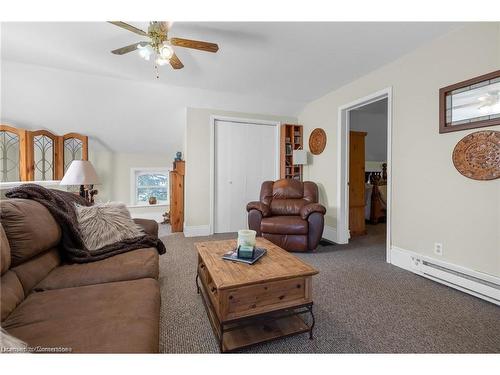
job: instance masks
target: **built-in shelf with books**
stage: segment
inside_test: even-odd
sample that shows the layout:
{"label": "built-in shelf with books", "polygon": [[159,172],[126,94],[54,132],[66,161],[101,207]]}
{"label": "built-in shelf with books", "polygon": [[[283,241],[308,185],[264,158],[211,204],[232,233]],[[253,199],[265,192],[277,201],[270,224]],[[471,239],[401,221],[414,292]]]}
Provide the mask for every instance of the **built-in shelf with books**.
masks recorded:
{"label": "built-in shelf with books", "polygon": [[293,150],[303,149],[303,126],[294,124],[281,124],[280,149],[280,178],[293,178],[298,180],[302,180],[302,165],[294,165],[293,156]]}

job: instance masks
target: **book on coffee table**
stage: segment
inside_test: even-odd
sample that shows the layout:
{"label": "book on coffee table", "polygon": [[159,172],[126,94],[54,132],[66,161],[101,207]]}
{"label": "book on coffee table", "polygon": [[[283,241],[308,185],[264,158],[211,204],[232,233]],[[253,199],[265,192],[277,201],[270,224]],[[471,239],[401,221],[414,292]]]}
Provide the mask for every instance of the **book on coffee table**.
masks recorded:
{"label": "book on coffee table", "polygon": [[237,254],[237,249],[235,249],[225,254],[221,257],[225,260],[240,262],[248,264],[253,264],[259,260],[259,259],[267,253],[266,249],[256,247],[254,253],[254,257],[252,258],[239,258]]}

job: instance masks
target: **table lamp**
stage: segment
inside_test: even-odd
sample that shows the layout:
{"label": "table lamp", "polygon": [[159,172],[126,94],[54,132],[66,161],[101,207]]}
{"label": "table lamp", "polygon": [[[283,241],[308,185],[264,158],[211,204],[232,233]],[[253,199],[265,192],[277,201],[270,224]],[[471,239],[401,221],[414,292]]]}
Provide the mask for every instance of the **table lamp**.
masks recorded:
{"label": "table lamp", "polygon": [[59,185],[80,185],[80,196],[84,197],[88,202],[93,203],[93,196],[97,194],[97,190],[93,189],[93,185],[100,183],[96,172],[90,161],[84,160],[73,160],[63,177]]}

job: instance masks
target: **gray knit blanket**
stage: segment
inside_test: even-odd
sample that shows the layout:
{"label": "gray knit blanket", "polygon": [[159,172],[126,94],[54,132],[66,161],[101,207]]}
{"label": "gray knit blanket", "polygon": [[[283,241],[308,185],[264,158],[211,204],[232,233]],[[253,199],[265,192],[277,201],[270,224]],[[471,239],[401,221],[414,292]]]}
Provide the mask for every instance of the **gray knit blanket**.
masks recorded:
{"label": "gray knit blanket", "polygon": [[86,263],[101,260],[119,254],[141,248],[154,247],[158,250],[159,254],[163,254],[167,251],[162,241],[155,236],[147,234],[143,236],[124,240],[101,248],[96,250],[90,251],[86,248],[81,235],[76,214],[75,204],[87,206],[90,205],[86,200],[78,195],[64,191],[53,189],[48,189],[42,186],[34,184],[26,184],[13,188],[6,193],[6,197],[15,198],[30,199],[36,201],[46,207],[60,226],[62,230],[62,236],[60,249],[62,257],[67,261],[77,263]]}

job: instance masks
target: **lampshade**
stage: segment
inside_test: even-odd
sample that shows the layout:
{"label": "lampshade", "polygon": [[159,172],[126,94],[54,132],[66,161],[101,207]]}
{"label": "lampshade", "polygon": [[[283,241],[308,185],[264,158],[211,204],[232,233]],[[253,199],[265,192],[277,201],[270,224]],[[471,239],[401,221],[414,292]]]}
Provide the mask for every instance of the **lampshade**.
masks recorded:
{"label": "lampshade", "polygon": [[89,185],[98,184],[99,180],[96,172],[93,166],[89,161],[81,160],[73,160],[60,183],[60,185]]}
{"label": "lampshade", "polygon": [[307,151],[302,149],[298,150],[293,150],[293,164],[296,165],[306,165],[307,163]]}

